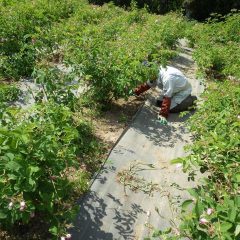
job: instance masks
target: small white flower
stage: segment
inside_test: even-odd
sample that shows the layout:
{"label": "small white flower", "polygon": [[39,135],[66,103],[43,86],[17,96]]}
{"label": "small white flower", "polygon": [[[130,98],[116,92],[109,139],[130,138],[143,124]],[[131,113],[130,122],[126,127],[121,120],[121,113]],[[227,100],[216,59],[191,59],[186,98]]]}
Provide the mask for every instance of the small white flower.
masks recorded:
{"label": "small white flower", "polygon": [[240,119],[240,115],[238,115],[238,119]]}
{"label": "small white flower", "polygon": [[71,239],[71,234],[67,234],[66,237],[66,239]]}
{"label": "small white flower", "polygon": [[35,213],[33,211],[30,215],[31,218],[34,218],[35,217]]}
{"label": "small white flower", "polygon": [[213,209],[212,208],[208,208],[207,211],[207,215],[211,215],[213,213]]}
{"label": "small white flower", "polygon": [[61,239],[62,240],[66,240],[66,238],[62,236]]}
{"label": "small white flower", "polygon": [[21,201],[23,202],[20,202],[20,211],[22,211],[26,208],[26,204],[25,201]]}
{"label": "small white flower", "polygon": [[204,218],[201,218],[199,221],[199,223],[204,225],[208,223],[208,220]]}
{"label": "small white flower", "polygon": [[179,169],[183,166],[181,165],[183,164],[179,163],[177,165],[176,163],[176,168]]}
{"label": "small white flower", "polygon": [[8,206],[9,210],[11,210],[13,206],[13,202],[10,202]]}

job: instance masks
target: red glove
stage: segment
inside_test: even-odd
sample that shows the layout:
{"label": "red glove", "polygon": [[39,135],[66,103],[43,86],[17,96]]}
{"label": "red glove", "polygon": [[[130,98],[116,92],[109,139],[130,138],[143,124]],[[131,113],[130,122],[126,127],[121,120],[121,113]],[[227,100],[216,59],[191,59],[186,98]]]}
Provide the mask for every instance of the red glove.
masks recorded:
{"label": "red glove", "polygon": [[169,114],[171,102],[171,98],[168,97],[164,97],[163,100],[161,108],[159,115],[163,116],[163,117],[167,118]]}
{"label": "red glove", "polygon": [[151,88],[147,83],[145,83],[141,85],[135,89],[134,88],[134,93],[138,96],[142,93],[146,91]]}

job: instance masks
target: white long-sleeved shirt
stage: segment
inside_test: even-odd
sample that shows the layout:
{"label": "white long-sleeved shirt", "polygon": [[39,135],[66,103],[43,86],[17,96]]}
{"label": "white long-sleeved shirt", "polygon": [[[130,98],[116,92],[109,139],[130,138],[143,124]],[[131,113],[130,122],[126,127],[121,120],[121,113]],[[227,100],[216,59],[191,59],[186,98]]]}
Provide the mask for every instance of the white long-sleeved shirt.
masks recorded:
{"label": "white long-sleeved shirt", "polygon": [[148,85],[152,87],[156,86],[163,90],[162,91],[159,98],[161,99],[165,96],[171,98],[171,103],[170,110],[179,104],[186,98],[191,94],[192,88],[191,84],[188,81],[184,75],[181,71],[173,67],[167,66],[166,68],[160,67],[159,69],[159,73],[158,78],[154,81],[148,81]]}

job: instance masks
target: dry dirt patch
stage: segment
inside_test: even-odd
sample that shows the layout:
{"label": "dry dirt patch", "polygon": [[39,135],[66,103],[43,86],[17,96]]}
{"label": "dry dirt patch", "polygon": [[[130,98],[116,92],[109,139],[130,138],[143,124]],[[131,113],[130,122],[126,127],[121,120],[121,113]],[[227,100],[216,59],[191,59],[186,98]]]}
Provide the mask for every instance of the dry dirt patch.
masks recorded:
{"label": "dry dirt patch", "polygon": [[127,100],[121,99],[114,101],[109,108],[109,110],[103,112],[99,115],[92,118],[92,122],[94,126],[94,130],[96,135],[106,146],[107,150],[107,154],[108,154],[122,134],[128,125],[130,124],[139,108],[144,104],[145,99],[145,95],[138,97],[131,97]]}

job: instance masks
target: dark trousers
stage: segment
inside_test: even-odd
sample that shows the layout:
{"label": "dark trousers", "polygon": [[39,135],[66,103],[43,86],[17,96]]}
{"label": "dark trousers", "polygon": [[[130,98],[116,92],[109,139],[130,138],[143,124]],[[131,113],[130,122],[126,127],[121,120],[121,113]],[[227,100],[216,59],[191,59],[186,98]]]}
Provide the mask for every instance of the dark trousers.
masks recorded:
{"label": "dark trousers", "polygon": [[[185,111],[191,110],[190,108],[194,106],[195,106],[195,102],[197,99],[197,97],[195,96],[189,95],[187,98],[182,101],[182,102],[172,109],[170,109],[170,112],[173,113],[177,113]],[[158,100],[157,99],[156,104],[159,107],[161,107],[162,103],[162,101]]]}

